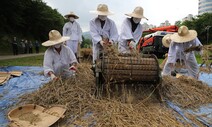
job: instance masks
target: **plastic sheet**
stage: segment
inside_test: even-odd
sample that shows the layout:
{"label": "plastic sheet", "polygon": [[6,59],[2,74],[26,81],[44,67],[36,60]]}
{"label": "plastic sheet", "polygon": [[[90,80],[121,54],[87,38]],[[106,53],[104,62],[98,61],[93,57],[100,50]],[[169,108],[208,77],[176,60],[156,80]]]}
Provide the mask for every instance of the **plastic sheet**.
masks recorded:
{"label": "plastic sheet", "polygon": [[17,103],[19,99],[17,98],[24,94],[31,92],[38,89],[39,87],[48,82],[49,82],[50,79],[46,77],[41,74],[39,74],[43,72],[43,68],[42,67],[28,66],[10,66],[8,67],[0,67],[0,71],[6,71],[4,72],[13,71],[21,71],[24,73],[19,77],[12,77],[11,79],[1,86],[0,87],[0,127],[6,127],[8,123],[7,114],[7,113],[9,110],[9,108]]}
{"label": "plastic sheet", "polygon": [[[189,123],[194,127],[198,127],[198,125],[194,124],[190,119],[185,116],[186,113],[193,114],[191,115],[197,116],[197,120],[201,122],[204,125],[210,127],[212,127],[212,104],[209,104],[205,106],[201,106],[199,109],[191,110],[193,109],[188,109],[186,110],[179,107],[173,103],[169,101],[166,101],[167,105],[175,111],[183,118],[184,118],[185,121]],[[203,81],[204,82],[210,86],[211,88],[212,86],[212,74],[204,73],[200,73],[199,76],[199,80]],[[181,122],[183,122],[182,120]]]}
{"label": "plastic sheet", "polygon": [[209,73],[200,73],[199,76],[199,80],[200,80],[206,83],[211,87],[212,87],[212,73],[208,74]]}

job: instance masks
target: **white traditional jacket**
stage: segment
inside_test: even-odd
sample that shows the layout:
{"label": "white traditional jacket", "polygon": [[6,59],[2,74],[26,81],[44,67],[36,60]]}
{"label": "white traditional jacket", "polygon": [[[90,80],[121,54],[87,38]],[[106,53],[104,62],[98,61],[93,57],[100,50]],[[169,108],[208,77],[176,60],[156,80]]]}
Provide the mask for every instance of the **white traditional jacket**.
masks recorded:
{"label": "white traditional jacket", "polygon": [[72,24],[70,21],[66,23],[65,24],[63,27],[63,36],[69,36],[70,38],[70,42],[71,40],[82,41],[82,31],[80,26],[75,20]]}
{"label": "white traditional jacket", "polygon": [[47,73],[51,71],[57,76],[62,76],[67,75],[64,73],[66,73],[72,63],[76,62],[77,64],[77,60],[74,54],[71,49],[64,45],[62,45],[61,49],[60,54],[56,51],[54,47],[49,47],[45,52],[43,65],[44,69],[44,75],[46,76],[49,74]]}
{"label": "white traditional jacket", "polygon": [[133,33],[132,31],[132,27],[130,19],[131,20],[130,18],[126,18],[123,22],[121,28],[120,35],[118,40],[119,44],[118,45],[118,49],[120,53],[130,53],[130,51],[127,40],[133,39],[131,40],[133,40],[137,43],[138,43],[140,38],[141,38],[143,31],[142,25],[139,23],[137,27]]}
{"label": "white traditional jacket", "polygon": [[202,45],[198,38],[196,38],[193,40],[188,42],[182,43],[171,42],[168,53],[168,58],[163,70],[162,74],[165,75],[170,75],[173,68],[170,68],[170,63],[171,63],[175,64],[177,59],[183,60],[188,71],[188,74],[186,75],[196,78],[198,77],[198,73],[199,69],[198,64],[195,57],[194,51],[186,53],[185,54],[184,50],[192,46],[197,46]]}
{"label": "white traditional jacket", "polygon": [[108,38],[110,42],[115,42],[113,43],[117,42],[118,38],[118,33],[117,28],[115,22],[108,18],[107,18],[103,27],[102,29],[100,21],[98,18],[95,18],[90,21],[90,34],[92,38],[93,46],[93,63],[97,58],[97,56],[99,52],[103,48],[99,42],[103,39],[101,38]]}
{"label": "white traditional jacket", "polygon": [[78,43],[81,42],[82,42],[82,31],[80,26],[75,20],[72,24],[70,21],[66,23],[65,24],[63,27],[63,36],[69,36],[70,38],[70,40],[66,41],[66,45],[70,48],[71,48],[74,53],[78,52],[77,51]]}

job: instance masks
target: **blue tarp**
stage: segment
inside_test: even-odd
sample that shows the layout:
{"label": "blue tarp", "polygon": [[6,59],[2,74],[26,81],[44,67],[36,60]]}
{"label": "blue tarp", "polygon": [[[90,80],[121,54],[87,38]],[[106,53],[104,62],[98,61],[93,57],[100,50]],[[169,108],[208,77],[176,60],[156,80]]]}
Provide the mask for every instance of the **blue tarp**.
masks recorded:
{"label": "blue tarp", "polygon": [[[0,71],[7,71],[5,72],[17,70],[20,71],[24,72],[23,73],[20,77],[14,77],[10,79],[7,83],[2,86],[0,86],[0,127],[6,127],[8,123],[7,116],[8,108],[17,103],[18,99],[19,96],[33,91],[38,89],[41,86],[46,83],[50,81],[50,79],[40,74],[43,70],[43,68],[42,67],[28,66],[11,66],[9,67],[0,67]],[[183,122],[187,121],[190,123],[195,127],[197,126],[190,119],[185,116],[185,113],[190,113],[195,115],[199,115],[197,119],[207,126],[211,126],[212,114],[212,104],[205,106],[200,107],[198,110],[194,110],[188,109],[189,110],[182,109],[176,105],[171,102],[167,100],[167,105],[175,111],[180,114],[180,115],[185,121],[180,121]],[[201,73],[199,77],[199,79],[203,81],[209,85],[210,86],[212,86],[212,74]],[[177,117],[176,115],[176,119],[180,119]]]}
{"label": "blue tarp", "polygon": [[7,116],[8,108],[17,103],[18,99],[18,97],[26,93],[28,93],[38,89],[39,87],[48,82],[49,82],[50,79],[42,75],[43,69],[42,67],[28,66],[10,66],[8,67],[2,67],[1,66],[0,71],[10,72],[8,71],[21,71],[24,73],[19,77],[15,77],[11,78],[8,82],[1,86],[0,87],[0,127],[5,127],[8,123]]}
{"label": "blue tarp", "polygon": [[[197,116],[197,120],[201,122],[204,125],[210,127],[212,127],[212,104],[207,104],[209,105],[202,106],[198,109],[193,110],[191,109],[186,109],[188,110],[183,109],[171,102],[167,100],[166,102],[168,106],[178,113],[181,117],[183,117],[185,121],[189,122],[193,127],[198,127],[198,125],[194,124],[190,119],[185,116],[185,114],[190,113],[188,114],[192,114],[196,116]],[[199,76],[199,80],[203,81],[204,82],[210,86],[211,88],[212,86],[212,74],[204,73],[200,73]]]}

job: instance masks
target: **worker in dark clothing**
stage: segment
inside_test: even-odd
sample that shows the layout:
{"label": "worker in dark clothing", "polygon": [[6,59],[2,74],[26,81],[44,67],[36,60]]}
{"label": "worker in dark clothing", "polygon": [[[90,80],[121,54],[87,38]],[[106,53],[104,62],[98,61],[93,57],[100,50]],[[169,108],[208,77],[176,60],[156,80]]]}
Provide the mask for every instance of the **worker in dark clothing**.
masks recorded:
{"label": "worker in dark clothing", "polygon": [[18,44],[16,38],[17,37],[14,37],[12,43],[13,55],[18,55]]}
{"label": "worker in dark clothing", "polygon": [[29,54],[32,54],[33,52],[33,45],[31,41],[30,40],[28,46],[29,44]]}
{"label": "worker in dark clothing", "polygon": [[40,45],[38,41],[36,40],[34,45],[35,45],[36,54],[37,53],[39,53],[39,49]]}

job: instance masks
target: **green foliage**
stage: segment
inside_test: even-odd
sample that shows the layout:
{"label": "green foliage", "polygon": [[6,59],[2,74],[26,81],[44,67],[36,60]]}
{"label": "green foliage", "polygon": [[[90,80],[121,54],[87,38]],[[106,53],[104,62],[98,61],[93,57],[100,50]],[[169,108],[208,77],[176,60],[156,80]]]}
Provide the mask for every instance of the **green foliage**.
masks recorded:
{"label": "green foliage", "polygon": [[[22,39],[33,40],[38,40],[42,42],[48,39],[48,34],[50,30],[55,29],[61,31],[63,26],[65,22],[65,20],[61,14],[56,10],[46,5],[47,4],[41,1],[43,0],[1,0],[0,9],[0,27],[0,40],[1,44],[7,45],[9,44],[7,43],[12,41],[13,36],[16,36],[18,40]],[[6,46],[0,46],[0,50],[1,50]]]}
{"label": "green foliage", "polygon": [[82,37],[82,41],[83,39],[81,46],[83,48],[90,48],[92,46],[92,42],[91,39],[86,38],[85,39],[83,35]]}
{"label": "green foliage", "polygon": [[179,27],[181,25],[181,21],[177,21],[176,20],[175,25]]}
{"label": "green foliage", "polygon": [[205,13],[201,15],[196,16],[198,17],[197,18],[193,18],[193,20],[191,21],[185,21],[180,25],[186,25],[189,29],[193,29],[197,31],[198,35],[198,37],[203,44],[206,44],[207,40],[207,32],[206,28],[207,26],[211,26],[211,28],[209,30],[209,42],[211,42],[212,40],[212,13]]}

